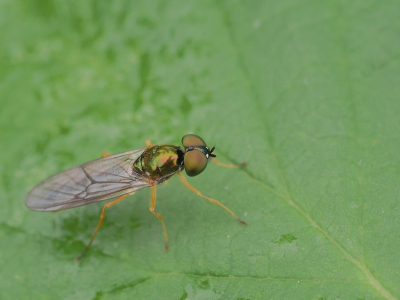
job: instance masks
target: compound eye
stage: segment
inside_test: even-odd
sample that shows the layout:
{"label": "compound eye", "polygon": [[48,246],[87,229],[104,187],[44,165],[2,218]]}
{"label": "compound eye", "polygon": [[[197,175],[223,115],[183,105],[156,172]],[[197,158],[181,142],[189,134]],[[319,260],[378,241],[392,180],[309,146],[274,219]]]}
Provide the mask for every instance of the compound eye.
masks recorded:
{"label": "compound eye", "polygon": [[182,139],[182,144],[185,148],[188,147],[193,146],[191,147],[202,146],[206,146],[206,144],[204,140],[200,137],[196,135],[192,134],[187,134],[189,135],[185,135]]}
{"label": "compound eye", "polygon": [[193,150],[186,153],[185,154],[184,159],[184,163],[186,174],[191,177],[198,175],[206,168],[208,160],[205,154],[197,150]]}

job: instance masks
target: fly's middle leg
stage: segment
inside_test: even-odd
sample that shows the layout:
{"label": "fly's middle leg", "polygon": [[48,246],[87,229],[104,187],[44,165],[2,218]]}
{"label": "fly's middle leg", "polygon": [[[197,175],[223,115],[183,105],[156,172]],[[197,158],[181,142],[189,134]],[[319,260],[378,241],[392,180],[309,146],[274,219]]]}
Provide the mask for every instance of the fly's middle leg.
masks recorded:
{"label": "fly's middle leg", "polygon": [[154,212],[156,199],[156,187],[155,185],[151,187],[151,201],[150,212],[154,214],[156,216],[161,220],[164,233],[165,243],[165,249],[166,253],[169,249],[168,246],[168,238],[166,229],[163,218],[159,213]]}

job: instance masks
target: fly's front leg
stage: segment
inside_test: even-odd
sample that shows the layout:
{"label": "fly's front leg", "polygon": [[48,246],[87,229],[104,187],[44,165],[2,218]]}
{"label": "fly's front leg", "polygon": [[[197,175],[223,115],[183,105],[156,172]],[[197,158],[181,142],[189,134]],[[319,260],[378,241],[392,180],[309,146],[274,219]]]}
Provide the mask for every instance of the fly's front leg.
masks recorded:
{"label": "fly's front leg", "polygon": [[242,166],[247,165],[247,162],[244,162],[240,164],[236,165],[224,164],[218,161],[216,158],[212,157],[211,156],[211,160],[217,165],[222,167],[231,168],[238,168]]}
{"label": "fly's front leg", "polygon": [[151,201],[150,212],[154,214],[156,216],[161,220],[164,233],[165,243],[165,249],[166,253],[169,249],[168,246],[168,238],[166,228],[164,223],[163,218],[159,213],[154,212],[156,199],[156,187],[155,185],[151,187]]}
{"label": "fly's front leg", "polygon": [[222,207],[228,212],[236,219],[241,223],[244,225],[247,225],[247,223],[241,220],[229,209],[217,200],[207,197],[201,194],[201,192],[196,189],[189,184],[186,179],[181,172],[179,172],[177,173],[182,183],[191,190],[197,194],[197,195],[202,197],[209,201],[218,205]]}
{"label": "fly's front leg", "polygon": [[150,139],[149,141],[148,138],[145,142],[147,147],[150,147],[151,145]]}

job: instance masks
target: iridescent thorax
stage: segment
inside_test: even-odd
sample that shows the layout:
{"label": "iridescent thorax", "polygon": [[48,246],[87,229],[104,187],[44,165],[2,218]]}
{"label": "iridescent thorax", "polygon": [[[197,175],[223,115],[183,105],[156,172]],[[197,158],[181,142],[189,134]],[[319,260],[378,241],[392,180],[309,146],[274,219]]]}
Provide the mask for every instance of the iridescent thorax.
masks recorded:
{"label": "iridescent thorax", "polygon": [[154,179],[160,179],[167,176],[164,180],[171,176],[177,172],[183,169],[183,162],[184,154],[179,146],[169,145],[153,145],[144,151],[144,152],[136,161],[133,166],[135,170],[145,174],[150,177]]}

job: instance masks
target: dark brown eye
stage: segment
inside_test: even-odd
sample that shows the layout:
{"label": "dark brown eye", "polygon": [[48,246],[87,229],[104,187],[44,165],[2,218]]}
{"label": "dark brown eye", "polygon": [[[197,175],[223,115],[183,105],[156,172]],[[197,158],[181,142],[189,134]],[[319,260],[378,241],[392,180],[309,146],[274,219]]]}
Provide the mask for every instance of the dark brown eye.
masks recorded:
{"label": "dark brown eye", "polygon": [[192,134],[187,134],[189,135],[185,135],[182,139],[182,144],[185,148],[187,147],[206,146],[206,144],[204,140],[200,137],[196,135]]}
{"label": "dark brown eye", "polygon": [[184,162],[185,170],[187,175],[191,177],[195,176],[199,174],[206,168],[208,160],[207,159],[206,155],[200,151],[196,150],[193,150],[186,153],[185,152]]}

